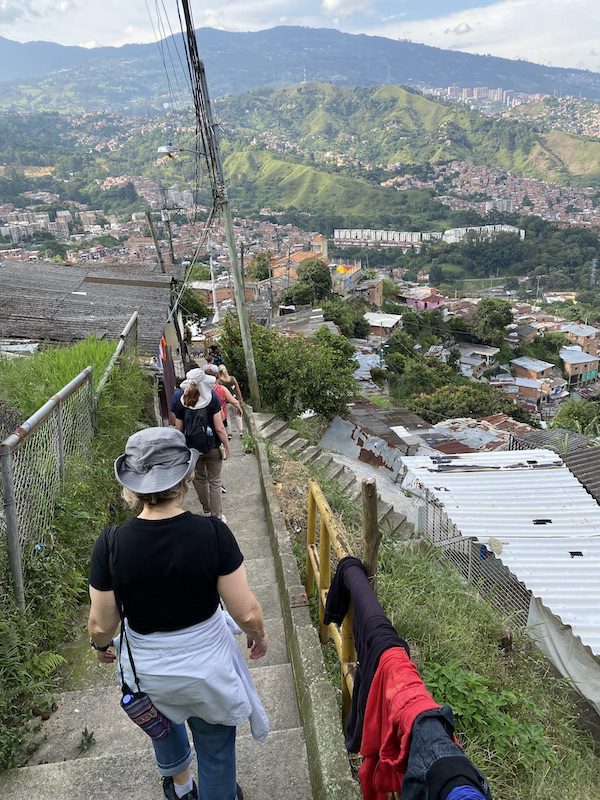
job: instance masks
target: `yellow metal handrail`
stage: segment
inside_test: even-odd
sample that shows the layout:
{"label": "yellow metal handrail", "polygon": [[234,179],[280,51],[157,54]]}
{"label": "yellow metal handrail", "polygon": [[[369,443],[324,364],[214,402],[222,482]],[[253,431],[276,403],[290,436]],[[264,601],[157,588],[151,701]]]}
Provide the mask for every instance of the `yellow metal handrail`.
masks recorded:
{"label": "yellow metal handrail", "polygon": [[[332,546],[339,560],[352,553],[327,501],[318,484],[312,478],[309,482],[308,503],[306,591],[308,597],[312,596],[316,581],[318,588],[319,610],[319,633],[321,642],[326,643],[331,636],[335,645],[340,663],[342,676],[342,706],[345,720],[349,712],[354,684],[354,675],[357,659],[352,627],[352,605],[339,628],[333,623],[325,626],[324,621],[325,605],[331,582],[331,552]],[[317,544],[317,511],[320,518],[319,537]]]}

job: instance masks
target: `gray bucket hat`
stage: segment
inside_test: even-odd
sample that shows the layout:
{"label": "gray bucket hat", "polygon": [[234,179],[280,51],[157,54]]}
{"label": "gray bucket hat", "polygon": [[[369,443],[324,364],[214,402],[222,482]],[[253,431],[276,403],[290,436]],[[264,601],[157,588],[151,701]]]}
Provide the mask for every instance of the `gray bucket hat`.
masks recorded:
{"label": "gray bucket hat", "polygon": [[118,482],[123,486],[138,494],[150,494],[170,489],[192,474],[199,455],[198,451],[187,446],[185,436],[173,427],[154,427],[141,430],[130,436],[126,444],[125,453],[117,458],[114,464],[115,475]]}

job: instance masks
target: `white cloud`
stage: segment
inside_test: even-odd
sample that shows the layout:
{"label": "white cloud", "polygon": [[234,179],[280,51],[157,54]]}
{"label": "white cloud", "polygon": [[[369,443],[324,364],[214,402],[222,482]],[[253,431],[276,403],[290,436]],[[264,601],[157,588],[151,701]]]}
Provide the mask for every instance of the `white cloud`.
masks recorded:
{"label": "white cloud", "polygon": [[359,12],[369,11],[373,5],[372,0],[323,0],[322,5],[322,9],[325,14],[338,14],[342,17]]}
{"label": "white cloud", "polygon": [[526,60],[558,66],[584,68],[600,72],[600,57],[597,53],[599,12],[598,0],[501,0],[494,5],[471,9],[441,17],[382,26],[371,26],[367,32],[398,38],[404,38],[438,47]]}

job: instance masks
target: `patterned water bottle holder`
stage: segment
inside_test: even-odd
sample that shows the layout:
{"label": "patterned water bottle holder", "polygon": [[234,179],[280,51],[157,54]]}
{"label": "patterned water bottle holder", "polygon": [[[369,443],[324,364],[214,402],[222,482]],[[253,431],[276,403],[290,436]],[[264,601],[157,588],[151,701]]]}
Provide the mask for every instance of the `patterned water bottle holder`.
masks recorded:
{"label": "patterned water bottle holder", "polygon": [[[109,529],[108,537],[109,571],[121,622],[121,627],[119,641],[119,666],[121,677],[122,696],[120,705],[131,720],[153,739],[160,740],[165,738],[171,733],[172,722],[158,710],[148,695],[141,690],[129,642],[125,628],[124,609],[116,588],[114,564],[114,546],[116,538],[117,526],[113,526]],[[137,691],[132,690],[125,681],[122,663],[123,641],[126,645],[128,656],[130,662]]]}

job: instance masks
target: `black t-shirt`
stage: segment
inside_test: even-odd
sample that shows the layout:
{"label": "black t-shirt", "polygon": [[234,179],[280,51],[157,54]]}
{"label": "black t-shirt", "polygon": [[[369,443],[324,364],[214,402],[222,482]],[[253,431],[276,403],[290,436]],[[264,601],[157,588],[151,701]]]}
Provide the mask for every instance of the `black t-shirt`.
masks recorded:
{"label": "black t-shirt", "polygon": [[[114,553],[116,587],[131,627],[141,634],[182,629],[206,620],[216,611],[219,601],[217,583],[218,577],[234,572],[243,563],[243,556],[234,536],[227,526],[217,518],[209,518],[185,512],[178,516],[162,520],[147,520],[132,518],[119,527],[115,538]],[[109,568],[107,528],[97,538],[92,556],[89,582],[92,587],[103,592],[114,589]]]}

